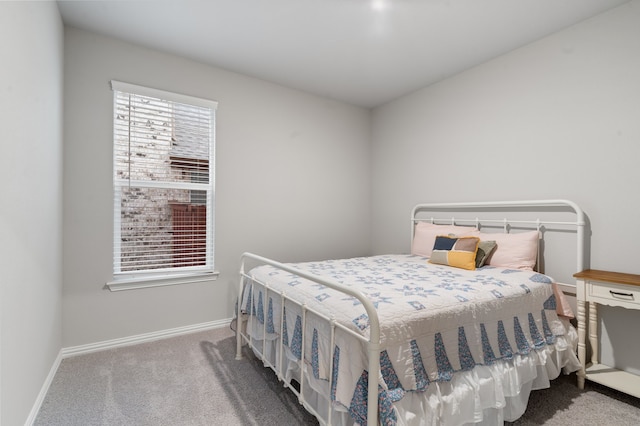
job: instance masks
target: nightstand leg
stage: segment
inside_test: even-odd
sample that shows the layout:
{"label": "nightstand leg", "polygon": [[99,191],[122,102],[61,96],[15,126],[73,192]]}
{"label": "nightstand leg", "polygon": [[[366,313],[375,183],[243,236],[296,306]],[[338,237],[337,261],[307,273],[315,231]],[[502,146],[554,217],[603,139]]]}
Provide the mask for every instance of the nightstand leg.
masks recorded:
{"label": "nightstand leg", "polygon": [[578,299],[577,304],[578,339],[578,356],[581,366],[580,370],[577,373],[577,384],[579,389],[584,389],[586,373],[585,371],[586,365],[586,303]]}
{"label": "nightstand leg", "polygon": [[589,336],[589,341],[591,349],[591,360],[592,364],[599,364],[599,357],[598,330],[598,317],[597,304],[593,302],[589,302],[588,308],[589,324],[588,328]]}

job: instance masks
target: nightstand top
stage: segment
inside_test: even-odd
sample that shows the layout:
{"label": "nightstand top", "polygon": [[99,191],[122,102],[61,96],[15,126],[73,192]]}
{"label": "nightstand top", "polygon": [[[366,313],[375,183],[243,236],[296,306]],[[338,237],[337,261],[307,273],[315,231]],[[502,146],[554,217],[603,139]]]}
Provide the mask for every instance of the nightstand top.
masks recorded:
{"label": "nightstand top", "polygon": [[629,285],[640,286],[640,275],[607,271],[590,269],[589,269],[573,274],[575,278],[595,281],[599,281]]}

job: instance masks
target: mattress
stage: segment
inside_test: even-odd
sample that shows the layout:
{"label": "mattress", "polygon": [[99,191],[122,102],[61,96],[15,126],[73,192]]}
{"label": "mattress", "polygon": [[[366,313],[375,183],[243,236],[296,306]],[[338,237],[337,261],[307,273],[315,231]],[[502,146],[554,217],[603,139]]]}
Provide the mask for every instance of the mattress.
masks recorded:
{"label": "mattress", "polygon": [[[575,330],[557,315],[553,278],[535,272],[486,266],[472,271],[429,263],[426,258],[412,255],[383,255],[378,256],[289,264],[297,269],[330,279],[362,292],[374,303],[380,323],[381,348],[380,359],[379,413],[381,425],[417,424],[460,424],[500,419],[514,420],[523,413],[529,389],[546,386],[561,370],[574,371],[580,366],[575,355]],[[368,372],[366,345],[353,336],[369,337],[369,319],[361,304],[356,298],[268,265],[252,269],[248,274],[242,301],[243,311],[248,314],[247,331],[254,340],[271,342],[268,358],[286,373],[285,380],[289,380],[300,364],[308,374],[305,384],[327,399],[336,410],[348,413],[349,422],[366,425]],[[507,401],[514,397],[519,401],[514,408]],[[342,327],[332,328],[331,321]],[[285,348],[281,357],[279,347]]]}

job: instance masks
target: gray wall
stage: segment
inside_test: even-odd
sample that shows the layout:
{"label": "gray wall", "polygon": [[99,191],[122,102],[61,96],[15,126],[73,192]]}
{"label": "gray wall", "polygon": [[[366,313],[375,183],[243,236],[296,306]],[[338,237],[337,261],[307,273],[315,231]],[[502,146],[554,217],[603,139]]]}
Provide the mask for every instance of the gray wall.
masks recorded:
{"label": "gray wall", "polygon": [[637,216],[640,200],[635,187],[640,181],[640,142],[640,2],[635,1],[474,68],[374,110],[373,151],[373,248],[375,252],[406,250],[406,216],[412,205],[418,202],[552,198],[568,198],[580,204],[588,214],[593,226],[591,267],[640,273],[640,262],[635,261],[634,240],[640,233],[630,222]]}
{"label": "gray wall", "polygon": [[0,171],[3,183],[0,207],[1,275],[0,282],[0,360],[0,423],[4,425],[24,425],[61,348],[62,243],[62,107],[63,27],[55,3],[0,2],[0,51],[3,55],[0,70],[0,113],[3,129],[2,154],[0,158]]}
{"label": "gray wall", "polygon": [[[370,247],[370,111],[336,102],[73,28],[65,28],[65,149],[64,206],[65,212],[63,346],[70,347],[177,327],[227,319],[233,315],[240,255],[243,251],[253,251],[285,261],[293,261],[368,254]],[[113,79],[218,101],[216,139],[216,197],[215,262],[221,276],[214,282],[115,292],[103,289],[104,284],[112,278],[113,223],[112,192],[112,94],[108,82]]]}
{"label": "gray wall", "polygon": [[[585,210],[591,225],[591,268],[640,274],[640,264],[634,244],[640,236],[636,222],[640,205],[638,186],[640,182],[640,62],[640,1],[636,0],[412,94],[374,110],[372,154],[373,158],[372,245],[374,253],[407,251],[408,213],[414,204],[424,202],[565,198],[575,201]],[[618,357],[639,352],[625,350],[618,353]],[[570,256],[566,262],[576,262]]]}

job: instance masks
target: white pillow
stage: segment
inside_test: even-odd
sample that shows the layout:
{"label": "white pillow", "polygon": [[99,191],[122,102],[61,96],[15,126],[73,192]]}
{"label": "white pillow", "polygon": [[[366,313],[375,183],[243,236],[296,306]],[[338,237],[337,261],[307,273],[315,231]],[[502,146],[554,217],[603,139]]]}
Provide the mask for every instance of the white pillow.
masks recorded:
{"label": "white pillow", "polygon": [[455,236],[479,236],[480,232],[474,227],[469,226],[447,225],[439,225],[426,222],[420,222],[416,224],[415,229],[411,252],[413,255],[417,255],[425,257],[430,257],[435,243],[436,236],[448,236],[452,234]]}
{"label": "white pillow", "polygon": [[533,270],[535,266],[537,257],[539,238],[539,231],[528,231],[519,233],[479,233],[481,240],[494,240],[497,244],[496,248],[486,263],[488,265],[513,269]]}

